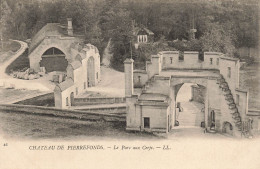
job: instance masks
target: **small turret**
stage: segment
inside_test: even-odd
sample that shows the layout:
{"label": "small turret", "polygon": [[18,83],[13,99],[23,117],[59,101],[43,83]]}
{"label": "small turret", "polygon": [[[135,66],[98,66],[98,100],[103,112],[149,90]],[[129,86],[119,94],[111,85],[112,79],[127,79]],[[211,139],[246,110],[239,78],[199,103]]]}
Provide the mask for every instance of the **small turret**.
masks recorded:
{"label": "small turret", "polygon": [[73,36],[73,29],[72,22],[72,18],[67,18],[68,25],[67,29],[68,33],[69,36]]}

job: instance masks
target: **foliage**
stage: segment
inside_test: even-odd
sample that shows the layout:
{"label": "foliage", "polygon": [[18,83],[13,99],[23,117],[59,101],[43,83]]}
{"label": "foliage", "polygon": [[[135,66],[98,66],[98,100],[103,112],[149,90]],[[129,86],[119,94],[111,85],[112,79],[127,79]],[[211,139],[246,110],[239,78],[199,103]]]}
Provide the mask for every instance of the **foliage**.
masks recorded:
{"label": "foliage", "polygon": [[7,1],[3,1],[1,0],[0,3],[0,35],[1,51],[3,50],[4,46],[4,41],[3,43],[4,37],[3,35],[7,29],[7,25],[6,27],[9,18],[10,12],[11,14],[11,10],[10,8],[6,2]]}
{"label": "foliage", "polygon": [[235,49],[234,45],[232,43],[231,36],[219,25],[215,24],[211,24],[208,28],[206,32],[204,34],[200,39],[200,40],[202,44],[202,50],[204,51],[208,51],[213,52],[213,51],[217,52],[221,52],[226,54],[228,56],[233,56]]}
{"label": "foliage", "polygon": [[172,47],[176,50],[181,51],[203,51],[202,45],[203,47],[203,42],[202,40],[194,39],[195,40],[188,41],[184,40],[180,41],[181,40],[172,41],[168,42],[168,45]]}
{"label": "foliage", "polygon": [[151,59],[151,55],[156,55],[158,52],[163,51],[171,51],[176,49],[168,45],[166,40],[163,38],[162,38],[156,42],[152,43],[144,44],[140,44],[138,47],[138,49],[133,50],[133,58],[135,61],[135,67],[139,69],[144,69],[145,67],[145,63],[146,61]]}
{"label": "foliage", "polygon": [[[102,53],[110,38],[112,47],[111,52],[113,53],[112,66],[119,69],[125,58],[130,57],[132,33],[131,21],[134,20],[139,25],[143,25],[155,33],[155,41],[159,41],[165,37],[165,41],[172,41],[177,39],[181,40],[175,43],[173,47],[179,50],[214,51],[218,51],[226,53],[233,57],[235,49],[243,46],[250,47],[256,47],[258,38],[258,5],[247,5],[242,1],[226,1],[214,3],[215,2],[185,3],[168,2],[162,3],[141,1],[107,0],[85,1],[87,0],[36,0],[25,0],[17,2],[16,0],[1,0],[1,4],[7,4],[4,11],[3,5],[1,7],[0,27],[5,39],[12,38],[24,40],[30,38],[38,32],[46,23],[55,22],[66,23],[66,17],[72,17],[74,29],[82,32],[85,36],[85,41],[93,44],[97,46],[102,56]],[[160,45],[166,43],[158,42],[153,45],[141,46],[140,50],[134,51],[134,56],[141,56],[140,60],[150,54],[162,48]],[[183,42],[182,39],[189,40],[188,32],[192,28],[197,28],[196,39],[188,42]]]}

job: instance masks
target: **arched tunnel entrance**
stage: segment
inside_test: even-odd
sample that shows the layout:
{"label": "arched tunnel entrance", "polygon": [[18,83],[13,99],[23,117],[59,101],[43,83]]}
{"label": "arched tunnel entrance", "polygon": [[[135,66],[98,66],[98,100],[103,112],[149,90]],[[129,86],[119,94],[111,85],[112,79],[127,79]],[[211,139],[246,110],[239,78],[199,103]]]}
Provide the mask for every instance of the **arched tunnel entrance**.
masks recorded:
{"label": "arched tunnel entrance", "polygon": [[175,127],[183,127],[187,128],[192,127],[204,127],[205,125],[205,107],[206,89],[204,86],[193,83],[181,83],[183,84],[179,84],[174,87],[175,89],[175,109],[174,113],[175,117]]}
{"label": "arched tunnel entrance", "polygon": [[60,50],[57,48],[53,47],[51,48],[50,48],[43,53],[40,63],[40,67],[45,67],[46,72],[60,71],[65,72],[68,65],[68,62],[65,57],[65,54]]}

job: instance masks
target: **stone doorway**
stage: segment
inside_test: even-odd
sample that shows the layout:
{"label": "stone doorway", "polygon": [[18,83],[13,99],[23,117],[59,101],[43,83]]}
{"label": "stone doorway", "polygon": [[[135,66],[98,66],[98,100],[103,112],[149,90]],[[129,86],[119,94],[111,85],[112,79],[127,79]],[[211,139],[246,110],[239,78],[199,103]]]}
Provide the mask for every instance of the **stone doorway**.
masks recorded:
{"label": "stone doorway", "polygon": [[223,125],[223,133],[225,133],[229,135],[233,135],[233,128],[232,124],[228,122],[224,122]]}

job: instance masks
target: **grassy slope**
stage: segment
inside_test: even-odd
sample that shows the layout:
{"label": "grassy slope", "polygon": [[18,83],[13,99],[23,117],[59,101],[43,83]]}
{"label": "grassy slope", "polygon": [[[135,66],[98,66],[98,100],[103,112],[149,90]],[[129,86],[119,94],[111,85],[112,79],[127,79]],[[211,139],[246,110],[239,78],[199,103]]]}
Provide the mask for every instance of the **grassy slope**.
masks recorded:
{"label": "grassy slope", "polygon": [[244,89],[249,90],[249,109],[256,109],[260,110],[260,70],[259,72],[260,67],[260,63],[254,63],[247,66],[240,70],[240,88]]}
{"label": "grassy slope", "polygon": [[6,137],[12,138],[27,139],[52,139],[71,140],[75,141],[80,139],[89,140],[114,139],[151,139],[159,139],[152,134],[142,133],[134,133],[125,131],[125,123],[120,122],[110,123],[106,122],[84,121],[74,120],[70,119],[58,118],[46,116],[30,115],[22,113],[8,113],[0,110],[0,130],[2,130]]}
{"label": "grassy slope", "polygon": [[[0,64],[8,60],[14,53],[15,52],[20,49],[20,44],[17,42],[12,41],[8,41],[4,43],[4,47],[3,50],[0,46]],[[0,41],[0,45],[1,47],[1,43]]]}
{"label": "grassy slope", "polygon": [[7,67],[6,72],[6,73],[10,74],[12,71],[16,71],[21,70],[27,68],[31,67],[30,66],[29,63],[28,53],[28,49],[26,49],[26,51],[19,57]]}

